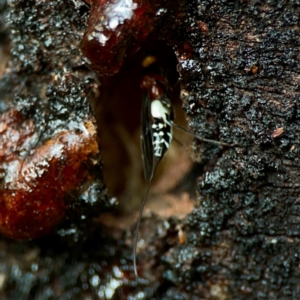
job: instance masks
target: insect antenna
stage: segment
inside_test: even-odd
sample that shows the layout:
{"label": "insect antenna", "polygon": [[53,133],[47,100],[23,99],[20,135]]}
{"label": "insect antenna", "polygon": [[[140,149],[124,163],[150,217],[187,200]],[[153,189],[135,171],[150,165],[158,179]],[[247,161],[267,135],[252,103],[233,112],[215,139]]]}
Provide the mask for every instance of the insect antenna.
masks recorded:
{"label": "insect antenna", "polygon": [[[145,206],[146,202],[150,189],[152,182],[153,176],[152,176],[149,182],[148,181],[148,186],[143,200],[142,205],[139,212],[139,216],[137,222],[135,232],[133,244],[134,245],[133,250],[133,263],[135,276],[138,277],[137,268],[136,258],[137,254],[137,247],[139,230],[140,224]],[[159,160],[156,160],[156,163],[155,163],[153,175],[154,175],[156,171],[157,167],[159,163]]]}
{"label": "insect antenna", "polygon": [[230,147],[234,146],[234,144],[230,144],[223,142],[209,139],[205,138],[204,138],[193,133],[177,124],[172,121],[171,122],[172,126],[173,126],[179,130],[186,133],[187,134],[191,136],[192,136],[200,141],[206,142],[212,144],[217,145]]}

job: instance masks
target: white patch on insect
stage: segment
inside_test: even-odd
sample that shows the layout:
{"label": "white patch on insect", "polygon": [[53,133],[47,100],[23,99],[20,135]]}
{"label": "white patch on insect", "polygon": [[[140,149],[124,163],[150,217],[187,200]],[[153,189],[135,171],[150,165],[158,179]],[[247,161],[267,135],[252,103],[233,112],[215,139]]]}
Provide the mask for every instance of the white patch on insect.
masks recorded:
{"label": "white patch on insect", "polygon": [[165,123],[169,124],[169,122],[167,119],[167,115],[171,114],[170,113],[170,110],[165,106],[162,104],[161,100],[155,100],[151,102],[151,114],[153,118],[163,119]]}

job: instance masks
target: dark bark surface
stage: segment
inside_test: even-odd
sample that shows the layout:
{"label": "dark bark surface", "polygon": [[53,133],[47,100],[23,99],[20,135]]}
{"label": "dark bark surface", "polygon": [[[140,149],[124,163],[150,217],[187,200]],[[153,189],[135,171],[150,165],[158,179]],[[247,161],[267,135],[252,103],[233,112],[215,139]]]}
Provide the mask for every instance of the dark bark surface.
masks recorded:
{"label": "dark bark surface", "polygon": [[[299,147],[298,137],[299,125],[299,3],[295,1],[248,1],[242,2],[200,1],[189,6],[186,11],[186,18],[190,24],[185,27],[183,46],[179,45],[177,54],[180,59],[180,73],[182,77],[182,94],[187,112],[191,119],[191,126],[202,135],[216,134],[221,140],[238,145],[221,151],[216,159],[211,149],[205,150],[202,157],[208,161],[207,171],[199,182],[199,207],[188,217],[189,233],[189,247],[173,250],[166,260],[169,265],[170,280],[175,282],[182,281],[182,288],[188,289],[203,298],[211,298],[215,292],[217,299],[299,299],[299,207],[298,203],[299,191],[298,177]],[[187,254],[187,250],[191,257],[189,261],[182,261],[178,268],[170,267],[175,259]]]}
{"label": "dark bark surface", "polygon": [[67,8],[67,3],[55,4],[31,1],[12,3],[5,20],[10,29],[11,47],[11,58],[7,71],[2,77],[0,84],[1,111],[17,116],[8,121],[3,113],[1,121],[1,179],[0,196],[1,200],[0,231],[7,236],[19,240],[39,237],[52,230],[62,219],[66,212],[69,225],[64,230],[64,235],[74,231],[76,237],[87,224],[85,219],[97,209],[105,209],[112,204],[105,194],[105,189],[102,179],[101,165],[95,119],[92,113],[88,100],[95,97],[97,84],[91,73],[82,67],[81,54],[78,47],[85,25],[87,10],[80,11],[81,5],[76,8],[75,13]]}
{"label": "dark bark surface", "polygon": [[[153,39],[162,39],[173,48],[178,60],[182,100],[192,129],[199,135],[235,144],[231,147],[219,147],[195,142],[195,157],[203,163],[204,172],[198,183],[199,200],[193,212],[182,222],[174,218],[163,220],[155,216],[143,218],[140,237],[144,239],[144,246],[139,248],[138,261],[140,278],[135,279],[132,271],[131,230],[110,232],[97,224],[91,224],[84,220],[77,224],[74,223],[94,210],[93,205],[86,206],[76,200],[66,224],[62,224],[58,233],[32,242],[15,242],[2,238],[0,258],[0,287],[1,299],[259,299],[299,299],[299,205],[298,201],[299,147],[299,74],[300,18],[299,1],[199,1],[176,2],[164,24],[154,35]],[[6,111],[16,104],[23,108],[22,112],[31,117],[42,127],[46,121],[43,112],[47,112],[47,121],[54,115],[55,124],[64,126],[73,120],[56,112],[55,102],[75,112],[78,118],[91,112],[87,100],[96,100],[98,85],[92,73],[82,65],[79,46],[90,9],[83,2],[17,1],[11,4],[9,17],[12,48],[10,71],[0,80],[1,112]],[[109,207],[109,201],[104,194],[103,182],[97,181],[101,188],[100,207]],[[69,75],[66,86],[53,79],[67,71]],[[177,237],[179,224],[187,236],[181,245]],[[25,105],[28,98],[37,100]],[[100,178],[102,172],[93,170]],[[74,99],[67,104],[66,99]]]}

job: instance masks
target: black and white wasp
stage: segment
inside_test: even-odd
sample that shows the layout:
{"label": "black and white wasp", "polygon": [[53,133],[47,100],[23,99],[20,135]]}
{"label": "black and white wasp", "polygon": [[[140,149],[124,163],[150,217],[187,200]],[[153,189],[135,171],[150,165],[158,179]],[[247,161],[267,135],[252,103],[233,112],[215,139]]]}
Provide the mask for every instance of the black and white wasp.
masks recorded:
{"label": "black and white wasp", "polygon": [[[173,139],[173,126],[182,131],[183,131],[201,141],[226,146],[233,146],[229,144],[204,138],[197,136],[180,126],[174,123],[174,113],[172,105],[168,95],[168,83],[166,78],[155,65],[155,57],[146,57],[143,64],[147,67],[147,71],[142,80],[141,85],[143,92],[143,98],[141,116],[141,135],[140,139],[141,143],[142,157],[145,178],[148,183],[147,190],[143,200],[138,219],[134,238],[133,253],[134,272],[137,277],[137,270],[136,257],[139,228],[143,212],[150,188],[152,180],[154,176],[159,163],[170,146]],[[146,62],[146,60],[150,62],[150,68]]]}

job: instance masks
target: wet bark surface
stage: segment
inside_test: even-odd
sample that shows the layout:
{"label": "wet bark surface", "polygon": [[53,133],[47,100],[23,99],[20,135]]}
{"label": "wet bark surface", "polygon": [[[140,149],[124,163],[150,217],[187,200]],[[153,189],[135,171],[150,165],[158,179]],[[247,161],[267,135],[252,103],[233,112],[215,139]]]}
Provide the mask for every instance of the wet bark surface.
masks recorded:
{"label": "wet bark surface", "polygon": [[[153,35],[152,39],[160,39],[173,48],[177,58],[181,95],[191,128],[199,135],[233,144],[233,147],[220,147],[194,142],[194,159],[201,161],[204,171],[198,182],[199,199],[193,211],[183,221],[173,217],[164,220],[153,215],[145,217],[142,222],[138,247],[138,269],[140,277],[135,280],[132,269],[132,229],[108,229],[91,220],[89,213],[99,214],[114,202],[105,195],[104,184],[101,180],[100,156],[97,151],[96,165],[85,163],[92,176],[79,188],[74,188],[66,203],[71,212],[52,234],[31,242],[15,242],[1,237],[0,291],[2,299],[253,299],[299,299],[299,206],[298,202],[299,144],[299,45],[300,41],[299,20],[299,1],[202,1],[175,3],[165,22]],[[0,31],[6,37],[10,31],[11,51],[9,69],[0,80],[1,114],[14,109],[37,125],[39,139],[30,145],[35,149],[72,124],[87,119],[96,124],[88,102],[97,100],[98,82],[93,73],[83,65],[79,48],[89,13],[89,7],[82,2],[17,1],[0,7],[2,15],[9,13],[5,22],[0,25],[9,27]],[[93,200],[96,193],[97,199],[96,209]],[[2,38],[2,44],[7,43],[7,38]]]}
{"label": "wet bark surface", "polygon": [[199,182],[199,206],[186,220],[190,230],[187,248],[172,249],[172,255],[165,261],[170,262],[190,251],[190,262],[183,261],[178,269],[171,268],[170,280],[182,280],[182,287],[188,288],[203,298],[234,299],[295,299],[299,297],[298,282],[299,278],[298,257],[299,229],[298,218],[298,169],[299,153],[297,133],[299,129],[299,51],[299,18],[298,3],[271,1],[264,3],[258,1],[236,4],[205,1],[199,1],[196,14],[191,5],[187,14],[193,25],[189,26],[187,44],[193,49],[189,52],[179,47],[180,70],[183,80],[182,92],[192,127],[202,134],[216,133],[223,140],[237,145],[221,151],[215,161],[212,152],[205,150],[201,157],[213,162]]}

